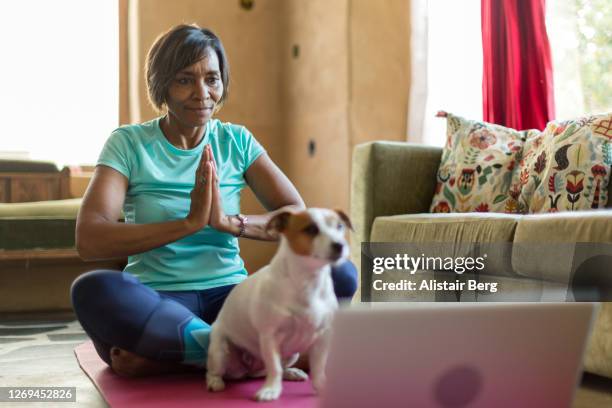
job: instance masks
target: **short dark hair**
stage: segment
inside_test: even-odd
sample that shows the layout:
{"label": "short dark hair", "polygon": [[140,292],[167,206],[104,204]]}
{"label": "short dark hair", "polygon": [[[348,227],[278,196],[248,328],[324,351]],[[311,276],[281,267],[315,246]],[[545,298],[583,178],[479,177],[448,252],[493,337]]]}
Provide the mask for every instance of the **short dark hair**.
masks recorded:
{"label": "short dark hair", "polygon": [[148,52],[145,65],[145,78],[150,102],[158,111],[162,111],[166,101],[168,88],[178,72],[204,58],[208,49],[212,49],[216,54],[218,59],[222,82],[224,86],[223,92],[219,104],[223,104],[227,97],[229,89],[229,66],[223,45],[218,37],[211,31],[193,24],[182,24],[172,28],[158,37]]}

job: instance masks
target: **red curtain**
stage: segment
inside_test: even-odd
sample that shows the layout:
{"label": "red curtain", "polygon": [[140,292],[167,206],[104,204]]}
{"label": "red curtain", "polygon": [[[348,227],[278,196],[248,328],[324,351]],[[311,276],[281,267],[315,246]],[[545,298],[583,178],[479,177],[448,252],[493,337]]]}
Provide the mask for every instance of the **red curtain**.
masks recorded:
{"label": "red curtain", "polygon": [[554,117],[554,99],[551,54],[545,24],[545,0],[481,0],[481,7],[483,50],[483,116],[485,121],[494,123],[521,130],[534,128],[543,129],[548,121]]}

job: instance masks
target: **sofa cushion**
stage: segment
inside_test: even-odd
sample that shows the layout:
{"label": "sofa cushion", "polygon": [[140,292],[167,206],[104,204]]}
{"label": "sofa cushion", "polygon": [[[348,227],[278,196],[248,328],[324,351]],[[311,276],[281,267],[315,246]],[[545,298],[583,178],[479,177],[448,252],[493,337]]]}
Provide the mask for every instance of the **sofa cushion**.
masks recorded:
{"label": "sofa cushion", "polygon": [[76,219],[82,199],[57,200],[23,203],[0,203],[0,250],[50,249],[65,248],[73,248],[75,244],[75,233]]}
{"label": "sofa cushion", "polygon": [[608,200],[608,189],[612,159],[612,113],[608,113],[559,122],[555,121],[549,123],[541,135],[531,135],[524,144],[523,159],[519,164],[519,176],[520,192],[519,201],[527,206],[530,213],[557,212],[604,208]]}
{"label": "sofa cushion", "polygon": [[431,212],[493,212],[522,213],[525,209],[517,205],[516,197],[511,195],[511,188],[517,185],[515,169],[521,154],[523,142],[529,133],[539,133],[539,131],[519,131],[509,128],[484,122],[469,120],[450,114],[445,114],[447,118],[447,140],[437,175],[436,191],[430,208]]}
{"label": "sofa cushion", "polygon": [[572,276],[572,272],[583,262],[591,256],[602,254],[612,254],[612,210],[581,211],[552,214],[536,214],[523,216],[518,222],[514,238],[514,245],[512,257],[512,266],[517,274],[534,278],[564,283],[568,284]]}
{"label": "sofa cushion", "polygon": [[521,216],[512,214],[492,213],[437,214],[421,213],[423,214],[410,214],[390,216],[380,216],[375,219],[371,235],[371,241],[380,242],[512,242],[516,225]]}
{"label": "sofa cushion", "polygon": [[27,217],[59,217],[72,218],[76,219],[82,200],[82,198],[74,198],[76,199],[55,200],[20,203],[0,203],[0,217],[4,218],[9,217],[13,218],[18,217],[22,218]]}
{"label": "sofa cushion", "polygon": [[403,242],[413,246],[414,250],[423,251],[428,256],[454,257],[481,256],[486,254],[485,268],[483,272],[496,275],[515,275],[511,269],[511,248],[517,223],[521,216],[517,215],[497,213],[467,213],[463,214],[414,214],[377,217],[374,222],[370,239],[373,242]]}

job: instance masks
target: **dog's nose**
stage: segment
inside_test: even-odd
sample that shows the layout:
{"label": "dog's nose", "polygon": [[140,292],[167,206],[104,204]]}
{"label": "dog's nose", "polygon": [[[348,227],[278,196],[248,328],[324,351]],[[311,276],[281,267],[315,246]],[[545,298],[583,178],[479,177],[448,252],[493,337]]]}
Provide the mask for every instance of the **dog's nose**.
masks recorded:
{"label": "dog's nose", "polygon": [[342,243],[337,242],[333,242],[331,245],[332,251],[334,254],[339,255],[341,254],[344,246]]}

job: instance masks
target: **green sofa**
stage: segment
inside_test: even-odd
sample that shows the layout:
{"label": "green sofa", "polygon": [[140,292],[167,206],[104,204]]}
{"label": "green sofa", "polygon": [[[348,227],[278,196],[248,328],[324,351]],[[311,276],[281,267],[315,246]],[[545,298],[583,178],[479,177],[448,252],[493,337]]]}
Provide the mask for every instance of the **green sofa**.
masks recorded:
{"label": "green sofa", "polygon": [[121,269],[126,262],[117,260],[86,262],[81,260],[75,248],[75,233],[76,219],[82,198],[21,203],[0,203],[0,319],[27,315],[64,315],[72,311],[69,293],[70,285],[77,276],[89,270],[104,268]]}
{"label": "green sofa", "polygon": [[[486,247],[497,252],[480,277],[481,281],[496,281],[510,293],[548,293],[557,294],[566,292],[574,269],[581,259],[600,254],[612,255],[612,209],[566,213],[523,215],[480,213],[430,214],[429,209],[434,193],[437,172],[443,148],[396,142],[373,142],[357,146],[353,154],[351,192],[351,215],[354,231],[351,241],[351,258],[360,267],[362,242],[391,242],[429,245],[439,243],[456,256],[472,254]],[[602,303],[585,358],[585,369],[590,372],[612,378],[612,303]],[[393,292],[369,293],[371,301],[399,300]],[[445,301],[463,300],[460,293],[452,293]],[[361,284],[354,300],[358,303],[362,298]],[[372,282],[372,276],[360,276],[360,282]],[[488,301],[484,293],[477,301]],[[551,295],[550,300],[565,300]],[[466,294],[467,300],[474,300]],[[426,299],[412,298],[417,301]]]}

